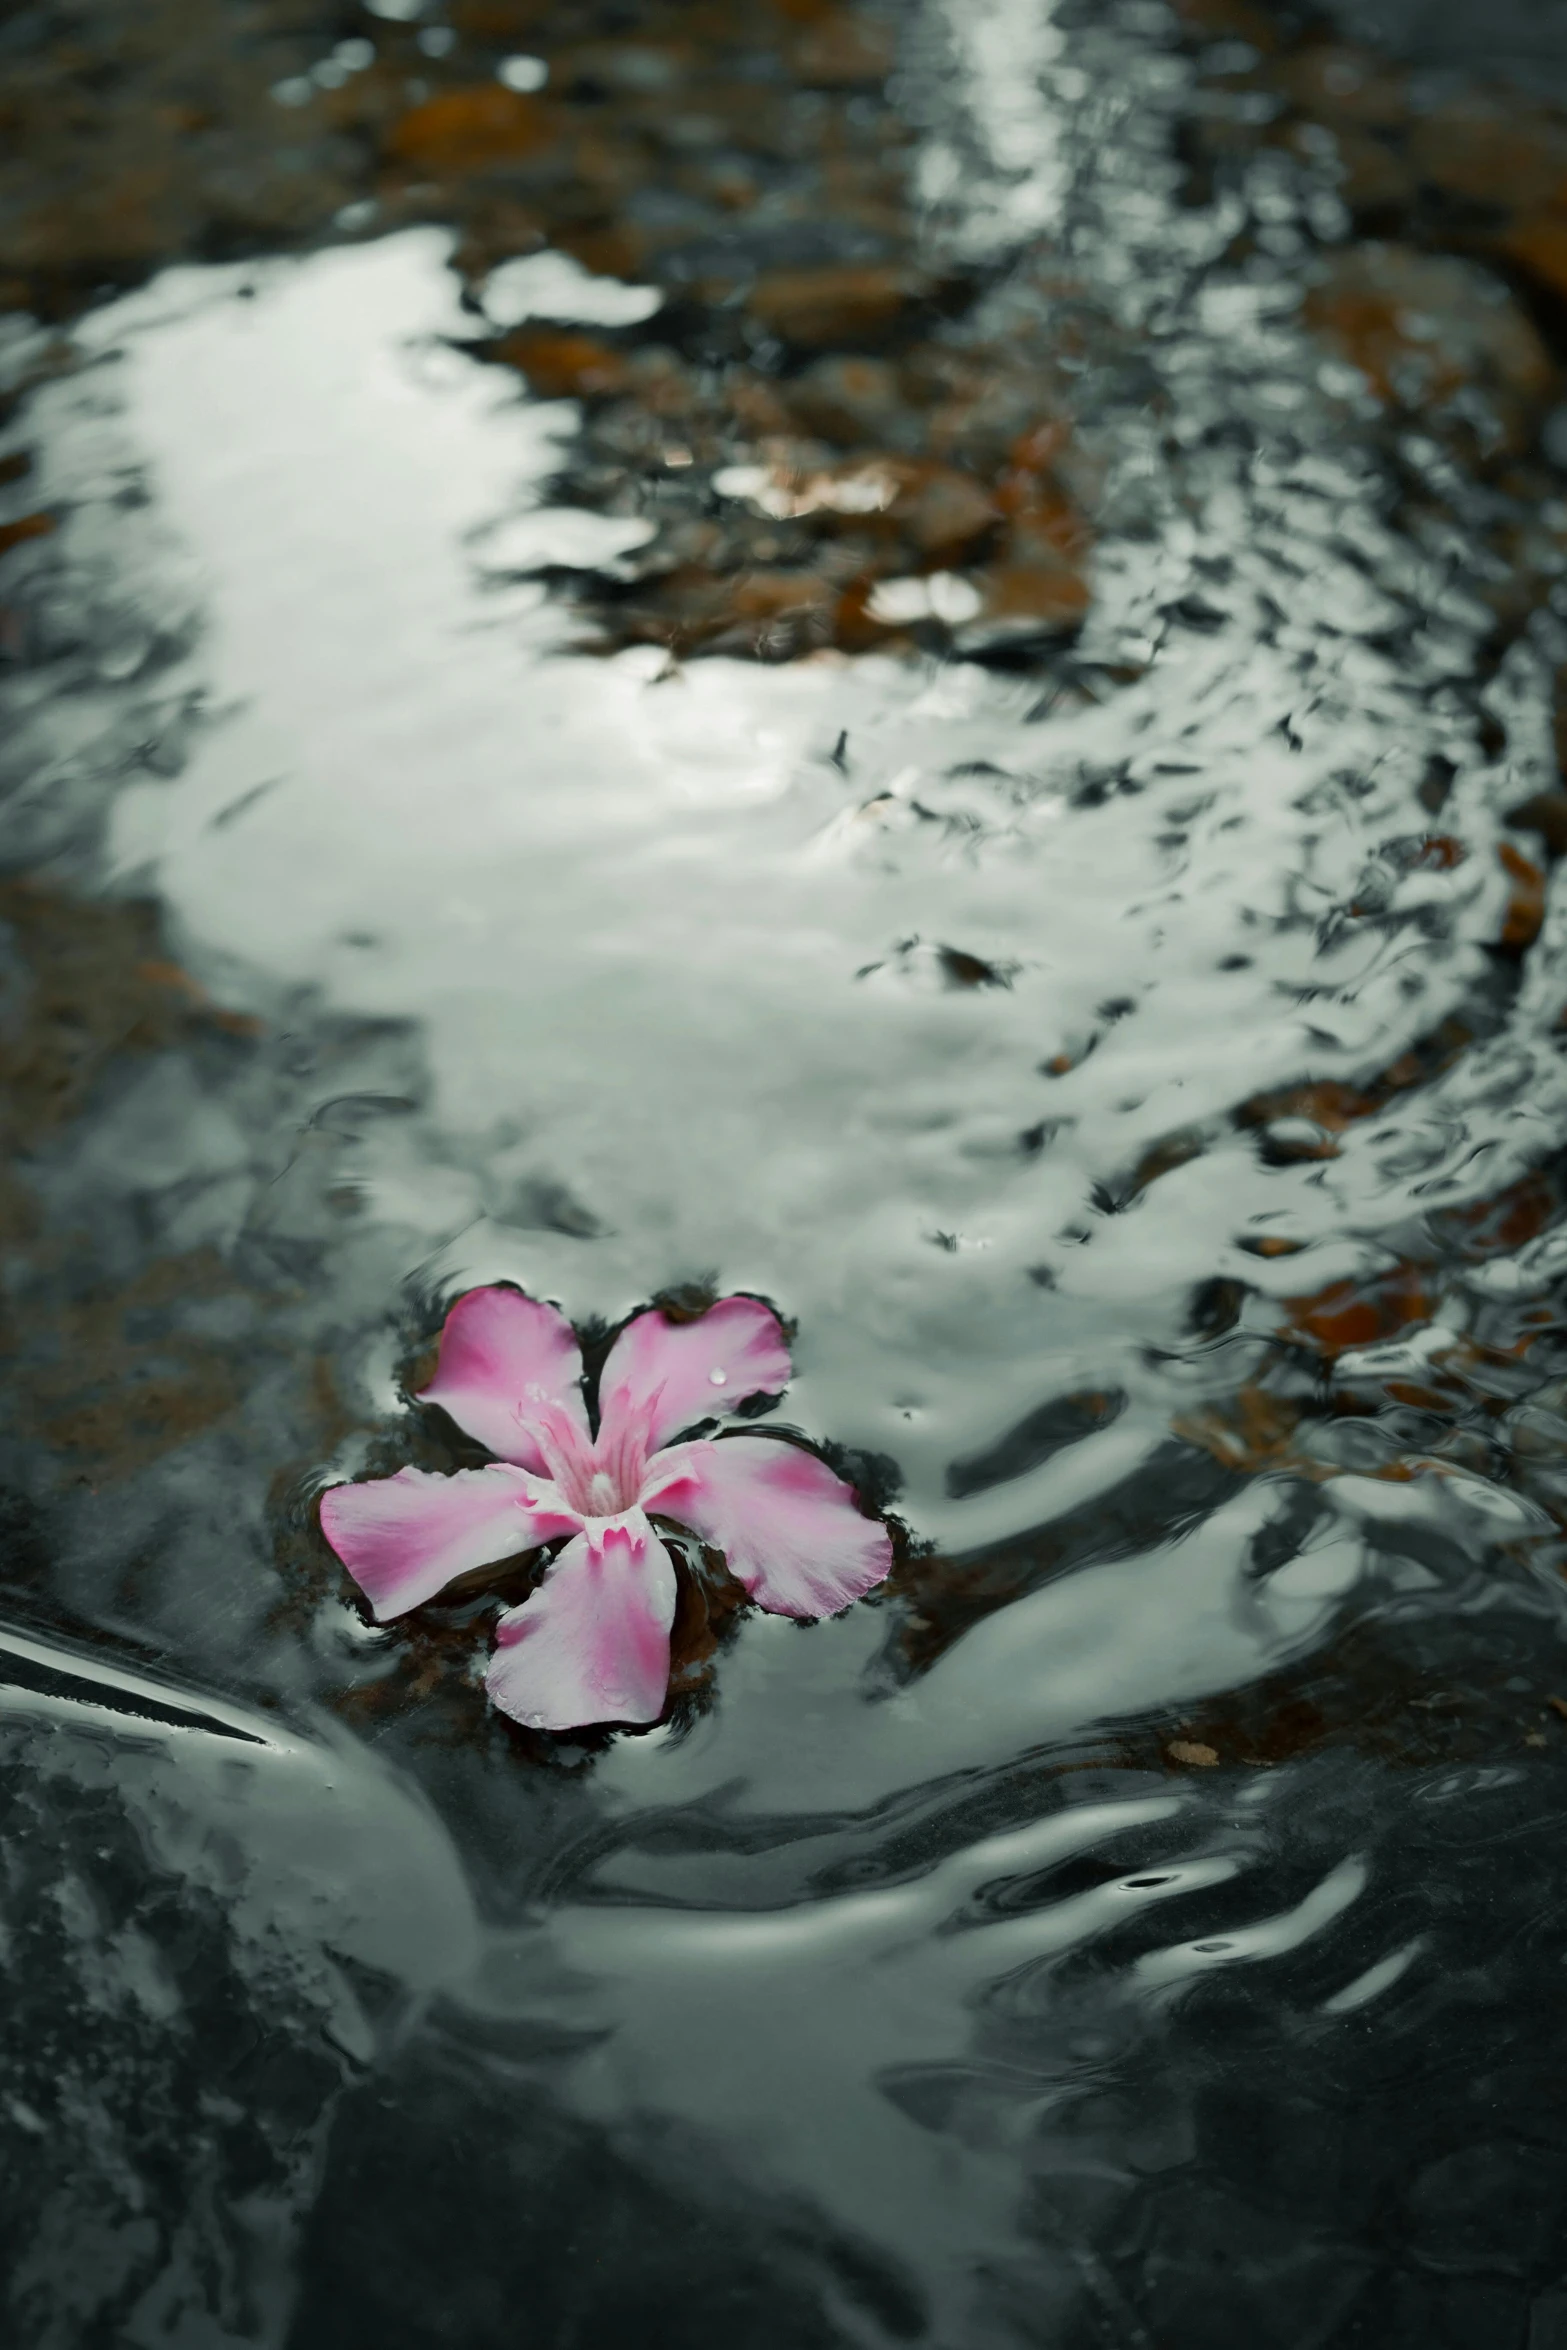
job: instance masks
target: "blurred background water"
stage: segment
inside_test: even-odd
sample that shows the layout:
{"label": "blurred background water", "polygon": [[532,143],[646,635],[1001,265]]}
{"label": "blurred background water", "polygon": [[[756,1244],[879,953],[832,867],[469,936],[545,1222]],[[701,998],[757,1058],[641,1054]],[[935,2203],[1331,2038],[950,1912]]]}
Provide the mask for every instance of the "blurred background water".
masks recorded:
{"label": "blurred background water", "polygon": [[1326,12],[1348,36],[1385,45],[1418,67],[1454,70],[1468,80],[1506,78],[1537,92],[1560,93],[1567,70],[1567,14],[1552,0],[1502,0],[1484,11],[1463,0],[1369,0],[1362,6],[1339,0]]}
{"label": "blurred background water", "polygon": [[[1567,25],[1559,11],[1382,6],[1331,22],[1241,0],[972,0],[312,5],[13,11],[0,171],[1,1066],[6,1124],[0,1644],[3,2222],[9,2339],[32,2346],[670,2345],[1461,2346],[1567,2345],[1559,1841],[1567,1797],[1567,1396],[1561,696],[1567,653]],[[797,1378],[781,1407],[901,1529],[887,1590],[818,1626],[747,1614],[714,1562],[687,1558],[671,1712],[651,1734],[537,1738],[486,1713],[475,1669],[536,1561],[390,1627],[372,1627],[313,1521],[332,1478],[470,1456],[410,1395],[448,1300],[511,1278],[597,1331],[682,1286],[756,1290],[798,1322]]]}

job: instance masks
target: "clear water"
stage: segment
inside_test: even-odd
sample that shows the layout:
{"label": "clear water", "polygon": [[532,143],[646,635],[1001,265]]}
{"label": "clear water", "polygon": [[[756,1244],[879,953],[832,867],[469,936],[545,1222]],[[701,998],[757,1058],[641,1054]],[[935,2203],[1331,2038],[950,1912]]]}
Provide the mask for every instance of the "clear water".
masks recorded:
{"label": "clear water", "polygon": [[[713,2344],[1518,2345],[1567,2343],[1560,2100],[1564,1447],[1556,1171],[1566,1125],[1559,900],[1526,951],[1499,951],[1518,889],[1507,812],[1553,783],[1554,569],[1567,511],[1542,504],[1529,614],[1499,650],[1494,586],[1515,492],[1380,416],[1301,319],[1308,240],[1333,238],[1333,187],[1305,161],[1193,202],[1178,136],[1201,85],[1159,9],[928,5],[903,30],[927,250],[984,278],[963,336],[1075,344],[1071,405],[1096,488],[1092,611],[1073,646],[1000,665],[930,653],[668,661],[655,646],[590,651],[563,575],[619,559],[582,511],[572,405],[530,398],[477,355],[447,232],[427,225],[292,257],[170,270],[51,341],[14,337],[29,504],[66,517],[30,556],[30,637],[8,689],[5,1021],[14,1118],[1,1696],[11,2050],[1,2096],[14,2339],[32,2345]],[[842,1447],[911,1538],[890,1590],[829,1624],[745,1617],[664,1729],[529,1745],[486,1718],[471,1676],[491,1602],[370,1630],[309,1528],[317,1490],[415,1445],[399,1381],[446,1295],[504,1277],[608,1324],[670,1285],[705,1278],[772,1296],[800,1325],[787,1422]],[[1268,234],[1236,258],[1240,204]]]}

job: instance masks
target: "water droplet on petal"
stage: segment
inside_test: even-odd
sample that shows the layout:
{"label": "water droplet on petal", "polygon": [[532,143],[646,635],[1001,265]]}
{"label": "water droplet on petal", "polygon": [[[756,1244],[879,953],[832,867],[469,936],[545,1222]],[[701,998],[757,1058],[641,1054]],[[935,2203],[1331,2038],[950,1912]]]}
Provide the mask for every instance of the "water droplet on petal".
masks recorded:
{"label": "water droplet on petal", "polygon": [[606,1691],[604,1701],[608,1707],[618,1710],[626,1705],[627,1699],[624,1692],[616,1690]]}
{"label": "water droplet on petal", "polygon": [[530,1712],[524,1717],[527,1725],[534,1728],[543,1728],[545,1724],[545,1718],[542,1712]]}
{"label": "water droplet on petal", "polygon": [[709,1373],[710,1384],[721,1387],[727,1383],[727,1374],[722,1368],[716,1368]]}

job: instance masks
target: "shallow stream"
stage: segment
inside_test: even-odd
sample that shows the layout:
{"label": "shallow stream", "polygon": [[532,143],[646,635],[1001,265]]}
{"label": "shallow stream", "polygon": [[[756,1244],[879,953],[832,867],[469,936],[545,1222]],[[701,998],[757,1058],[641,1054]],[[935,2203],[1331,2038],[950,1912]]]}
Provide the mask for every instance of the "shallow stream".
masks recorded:
{"label": "shallow stream", "polygon": [[[1387,6],[1382,55],[1240,5],[921,0],[885,14],[670,6],[558,31],[542,7],[289,19],[256,115],[302,122],[297,214],[65,261],[18,231],[4,450],[0,1044],[7,1126],[0,1702],[7,2338],[30,2350],[668,2345],[1564,2350],[1563,1825],[1567,1812],[1567,1218],[1558,679],[1567,655],[1567,130],[1538,90],[1567,33]],[[753,1291],[791,1319],[797,1377],[778,1408],[898,1529],[891,1583],[843,1616],[807,1626],[749,1611],[689,1562],[671,1712],[655,1730],[534,1737],[488,1712],[474,1674],[508,1579],[376,1628],[314,1524],[334,1478],[469,1457],[409,1397],[447,1302],[511,1280],[600,1333],[672,1291]],[[536,121],[470,97],[527,86],[527,40],[585,122],[570,170],[533,184]],[[377,74],[391,93],[372,135],[315,109]],[[559,195],[598,174],[621,241]]]}

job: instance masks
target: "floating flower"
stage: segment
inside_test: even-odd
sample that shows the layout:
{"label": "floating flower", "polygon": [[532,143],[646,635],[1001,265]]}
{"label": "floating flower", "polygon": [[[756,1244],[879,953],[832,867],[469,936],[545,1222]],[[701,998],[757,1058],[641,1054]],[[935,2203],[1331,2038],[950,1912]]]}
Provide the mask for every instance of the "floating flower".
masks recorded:
{"label": "floating flower", "polygon": [[427,1601],[458,1576],[570,1536],[531,1597],[501,1617],[485,1686],[497,1707],[534,1729],[656,1720],[666,1703],[676,1585],[673,1564],[647,1513],[669,1517],[726,1555],[730,1569],[764,1610],[803,1618],[833,1614],[887,1575],[892,1551],[886,1527],[859,1514],[849,1488],[814,1455],[778,1437],[733,1435],[671,1443],[681,1431],[785,1387],[792,1371],[781,1325],[768,1307],[747,1296],[724,1297],[694,1321],[672,1322],[658,1309],[635,1317],[617,1336],[601,1375],[597,1434],[589,1425],[577,1338],[560,1312],[509,1287],[470,1290],[455,1303],[443,1328],[436,1375],[423,1394],[499,1458],[482,1468],[441,1475],[407,1467],[389,1479],[334,1486],[321,1499],[322,1530],[383,1621]]}

